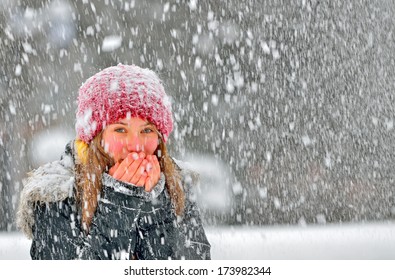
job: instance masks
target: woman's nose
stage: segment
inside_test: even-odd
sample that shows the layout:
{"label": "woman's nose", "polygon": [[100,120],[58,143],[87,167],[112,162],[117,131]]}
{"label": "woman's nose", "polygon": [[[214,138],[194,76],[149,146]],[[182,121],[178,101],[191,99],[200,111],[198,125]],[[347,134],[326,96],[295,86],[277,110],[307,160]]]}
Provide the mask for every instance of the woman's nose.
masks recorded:
{"label": "woman's nose", "polygon": [[129,152],[138,152],[142,151],[143,148],[142,145],[140,138],[136,135],[131,135],[127,140],[127,147]]}

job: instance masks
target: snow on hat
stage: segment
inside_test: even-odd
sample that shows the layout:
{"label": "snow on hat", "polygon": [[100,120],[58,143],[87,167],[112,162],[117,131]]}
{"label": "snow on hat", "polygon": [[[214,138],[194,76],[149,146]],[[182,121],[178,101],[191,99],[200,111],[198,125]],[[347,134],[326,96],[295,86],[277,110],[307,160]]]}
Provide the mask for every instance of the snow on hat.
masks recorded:
{"label": "snow on hat", "polygon": [[107,68],[97,73],[88,79],[79,89],[78,104],[76,119],[76,125],[77,137],[88,144],[102,129],[118,120],[128,116],[133,117],[139,117],[148,121],[155,125],[158,130],[162,135],[165,143],[173,128],[173,123],[170,100],[166,94],[161,81],[155,73],[148,69],[144,69],[134,65],[119,65]]}

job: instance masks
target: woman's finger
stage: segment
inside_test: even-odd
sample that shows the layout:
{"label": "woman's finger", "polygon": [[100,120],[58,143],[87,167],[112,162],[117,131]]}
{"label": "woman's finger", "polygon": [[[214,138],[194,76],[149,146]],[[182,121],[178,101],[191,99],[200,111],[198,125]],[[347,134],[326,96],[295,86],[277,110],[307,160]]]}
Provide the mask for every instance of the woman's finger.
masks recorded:
{"label": "woman's finger", "polygon": [[153,175],[154,180],[158,181],[160,177],[160,171],[161,173],[160,166],[157,156],[153,156],[153,167],[154,173],[153,171],[154,177]]}
{"label": "woman's finger", "polygon": [[[145,159],[140,159],[130,166],[129,178],[128,176],[126,179],[130,184],[137,185],[140,180],[141,177],[145,171],[145,166],[147,162],[147,160]],[[138,166],[136,165],[139,163],[140,163]]]}
{"label": "woman's finger", "polygon": [[140,179],[135,185],[140,187],[144,187],[144,186],[146,179],[148,176],[147,172],[143,172],[143,173],[140,178]]}
{"label": "woman's finger", "polygon": [[133,152],[133,153],[128,154],[128,156],[122,161],[117,170],[113,175],[113,177],[119,180],[126,182],[130,182],[131,178],[135,175],[137,169],[143,159],[142,157],[145,155],[141,155],[141,158],[138,153]]}
{"label": "woman's finger", "polygon": [[112,177],[118,168],[120,164],[120,162],[118,162],[110,168],[108,174],[109,172],[110,177],[111,175]]}
{"label": "woman's finger", "polygon": [[137,159],[128,167],[127,174],[125,180],[126,181],[130,183],[135,185],[139,180],[141,176],[141,175],[144,171],[145,170],[141,170],[140,166],[141,166],[145,159],[145,153],[141,152],[137,155]]}
{"label": "woman's finger", "polygon": [[149,159],[149,164],[148,162],[147,167],[149,166],[149,170],[150,169],[148,172],[148,168],[147,169],[148,176],[146,181],[145,184],[145,190],[148,192],[150,192],[155,186],[158,182],[160,177],[160,168],[159,163],[156,156],[154,155],[146,157]]}
{"label": "woman's finger", "polygon": [[150,192],[153,188],[153,184],[152,179],[150,176],[148,176],[145,181],[144,187],[146,192]]}
{"label": "woman's finger", "polygon": [[116,170],[112,175],[115,179],[121,180],[121,179],[125,174],[130,164],[132,164],[135,160],[134,161],[135,155],[135,153],[131,153],[121,162]]}

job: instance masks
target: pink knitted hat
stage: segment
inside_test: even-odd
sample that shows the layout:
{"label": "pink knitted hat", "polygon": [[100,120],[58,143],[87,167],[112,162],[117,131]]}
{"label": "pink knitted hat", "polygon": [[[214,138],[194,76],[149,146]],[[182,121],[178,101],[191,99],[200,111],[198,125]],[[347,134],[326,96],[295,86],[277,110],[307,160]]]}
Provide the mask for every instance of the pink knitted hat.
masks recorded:
{"label": "pink knitted hat", "polygon": [[148,69],[144,69],[134,65],[120,65],[107,68],[90,77],[79,89],[78,104],[76,119],[76,125],[77,137],[87,143],[88,143],[103,129],[108,125],[128,116],[133,117],[139,117],[153,123],[162,135],[165,143],[173,128],[173,122],[170,101],[158,76],[152,71]]}

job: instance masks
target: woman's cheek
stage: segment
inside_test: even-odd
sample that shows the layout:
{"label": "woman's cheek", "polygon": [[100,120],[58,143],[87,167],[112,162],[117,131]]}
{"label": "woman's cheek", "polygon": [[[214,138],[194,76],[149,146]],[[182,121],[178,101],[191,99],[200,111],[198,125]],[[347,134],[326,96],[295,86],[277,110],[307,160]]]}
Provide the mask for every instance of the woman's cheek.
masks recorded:
{"label": "woman's cheek", "polygon": [[145,151],[147,155],[153,155],[158,146],[158,139],[154,138],[145,140],[144,148],[144,152]]}
{"label": "woman's cheek", "polygon": [[124,152],[125,145],[124,144],[122,141],[118,141],[114,139],[111,139],[110,141],[105,144],[108,144],[108,153],[113,157],[115,161],[117,161],[122,158],[122,155]]}

